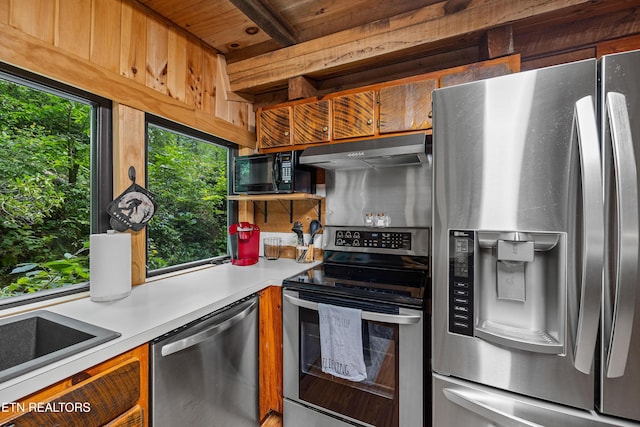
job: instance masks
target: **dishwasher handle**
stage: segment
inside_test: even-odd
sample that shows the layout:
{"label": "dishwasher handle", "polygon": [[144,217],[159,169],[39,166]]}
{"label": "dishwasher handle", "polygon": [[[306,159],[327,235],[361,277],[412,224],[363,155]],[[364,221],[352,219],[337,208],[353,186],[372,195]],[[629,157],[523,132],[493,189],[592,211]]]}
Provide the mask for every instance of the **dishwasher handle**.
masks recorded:
{"label": "dishwasher handle", "polygon": [[246,318],[250,313],[256,309],[257,305],[257,300],[253,299],[238,305],[238,310],[232,309],[228,309],[238,312],[230,317],[225,319],[202,331],[179,340],[162,346],[160,354],[164,357],[176,353],[203,342],[229,329]]}

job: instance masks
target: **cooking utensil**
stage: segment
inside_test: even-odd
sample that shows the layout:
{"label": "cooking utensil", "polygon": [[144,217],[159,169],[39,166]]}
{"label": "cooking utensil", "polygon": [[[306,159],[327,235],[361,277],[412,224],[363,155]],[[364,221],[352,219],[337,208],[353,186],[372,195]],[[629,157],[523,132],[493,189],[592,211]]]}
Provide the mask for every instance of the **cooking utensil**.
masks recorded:
{"label": "cooking utensil", "polygon": [[311,235],[309,243],[310,245],[314,243],[314,238],[315,236],[322,227],[321,223],[317,220],[312,220],[310,224],[310,235]]}
{"label": "cooking utensil", "polygon": [[293,232],[296,233],[297,237],[297,245],[302,246],[304,245],[303,228],[302,222],[296,221],[293,226],[292,229]]}
{"label": "cooking utensil", "polygon": [[309,250],[309,246],[297,246],[296,249],[296,262],[300,263],[304,263],[308,262],[307,259],[307,255]]}

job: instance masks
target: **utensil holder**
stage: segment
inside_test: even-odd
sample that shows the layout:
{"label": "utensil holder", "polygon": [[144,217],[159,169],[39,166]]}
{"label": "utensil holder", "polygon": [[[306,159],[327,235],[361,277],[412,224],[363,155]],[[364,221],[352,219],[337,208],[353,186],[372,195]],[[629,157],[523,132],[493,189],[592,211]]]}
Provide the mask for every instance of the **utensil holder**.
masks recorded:
{"label": "utensil holder", "polygon": [[313,262],[314,258],[313,253],[313,245],[309,245],[307,246],[296,246],[296,262],[301,263],[308,263]]}

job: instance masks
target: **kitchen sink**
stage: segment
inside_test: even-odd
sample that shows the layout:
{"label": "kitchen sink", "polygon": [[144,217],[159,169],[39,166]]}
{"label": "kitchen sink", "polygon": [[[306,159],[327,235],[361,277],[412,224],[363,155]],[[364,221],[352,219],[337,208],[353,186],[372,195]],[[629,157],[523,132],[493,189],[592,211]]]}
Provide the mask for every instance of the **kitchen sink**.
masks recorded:
{"label": "kitchen sink", "polygon": [[0,319],[0,383],[46,365],[119,337],[120,333],[103,328],[59,314],[44,310],[39,310],[8,318]]}

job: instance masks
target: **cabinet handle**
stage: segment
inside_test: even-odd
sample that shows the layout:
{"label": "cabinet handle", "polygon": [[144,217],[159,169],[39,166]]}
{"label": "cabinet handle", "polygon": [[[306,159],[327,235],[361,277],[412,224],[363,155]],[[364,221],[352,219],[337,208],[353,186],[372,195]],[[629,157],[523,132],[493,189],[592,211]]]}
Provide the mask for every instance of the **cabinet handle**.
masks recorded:
{"label": "cabinet handle", "polygon": [[429,111],[428,116],[430,118],[434,117],[433,116],[433,111]]}
{"label": "cabinet handle", "polygon": [[289,136],[290,132],[289,131],[285,131],[284,134],[284,136]]}
{"label": "cabinet handle", "polygon": [[373,123],[373,119],[369,118],[367,121],[367,124],[370,125]]}
{"label": "cabinet handle", "polygon": [[323,126],[322,129],[323,132],[327,132],[328,131],[328,127],[327,126]]}

